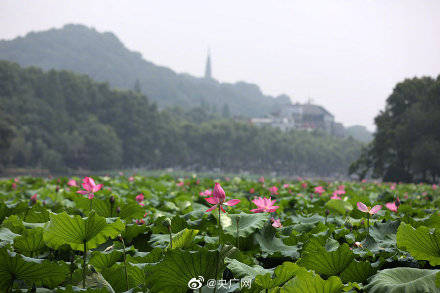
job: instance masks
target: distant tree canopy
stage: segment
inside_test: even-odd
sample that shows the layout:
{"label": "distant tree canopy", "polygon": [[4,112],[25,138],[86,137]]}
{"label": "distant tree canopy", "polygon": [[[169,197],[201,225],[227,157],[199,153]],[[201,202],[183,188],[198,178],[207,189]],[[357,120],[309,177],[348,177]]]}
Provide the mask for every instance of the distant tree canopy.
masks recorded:
{"label": "distant tree canopy", "polygon": [[11,119],[10,121],[10,116],[6,113],[1,105],[0,104],[0,172],[1,170],[8,160],[6,156],[2,156],[1,154],[5,154],[9,147],[14,134]]}
{"label": "distant tree canopy", "polygon": [[226,171],[277,172],[288,174],[299,174],[325,176],[346,173],[349,163],[360,155],[361,144],[352,139],[342,139],[329,136],[323,133],[292,131],[287,133],[270,127],[257,128],[244,121],[221,118],[227,113],[226,106],[221,112],[203,105],[187,110],[176,107],[161,111],[143,95],[132,91],[112,90],[108,84],[95,82],[86,76],[74,74],[70,72],[53,70],[46,72],[34,67],[24,69],[13,63],[0,60],[0,104],[10,117],[0,115],[0,134],[6,129],[8,141],[0,150],[0,157],[7,158],[6,165],[13,167],[37,167],[58,170],[74,169],[103,170],[137,167],[156,168],[179,167],[198,171],[219,168]]}
{"label": "distant tree canopy", "polygon": [[380,177],[386,181],[402,181],[406,182],[417,181],[438,181],[440,176],[440,75],[435,79],[428,77],[407,79],[397,84],[387,101],[385,109],[375,119],[377,130],[371,144],[364,149],[359,159],[350,166],[350,173],[356,173],[363,177],[371,171],[374,177]]}

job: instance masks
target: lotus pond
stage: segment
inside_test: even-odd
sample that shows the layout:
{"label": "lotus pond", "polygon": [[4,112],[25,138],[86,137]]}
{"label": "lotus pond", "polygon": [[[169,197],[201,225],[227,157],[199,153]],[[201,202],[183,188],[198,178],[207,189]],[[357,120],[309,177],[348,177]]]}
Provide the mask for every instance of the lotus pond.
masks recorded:
{"label": "lotus pond", "polygon": [[24,177],[0,180],[0,292],[83,292],[279,292],[440,292],[440,189],[435,185],[362,182],[332,182],[299,180],[289,181],[272,179],[248,180],[239,177],[214,179],[193,177],[177,179],[170,176],[148,177],[137,176],[101,177],[92,178],[53,178],[49,179]]}

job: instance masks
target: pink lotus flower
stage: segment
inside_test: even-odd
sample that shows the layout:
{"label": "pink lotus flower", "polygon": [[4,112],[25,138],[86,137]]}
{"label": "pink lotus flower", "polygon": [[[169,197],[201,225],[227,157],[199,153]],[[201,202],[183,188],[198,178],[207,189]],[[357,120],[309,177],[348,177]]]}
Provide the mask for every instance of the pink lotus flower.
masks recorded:
{"label": "pink lotus flower", "polygon": [[399,197],[396,197],[396,200],[393,202],[386,203],[386,206],[390,211],[398,213],[398,209],[400,205],[400,201]]}
{"label": "pink lotus flower", "polygon": [[32,204],[36,204],[37,200],[37,193],[34,194],[34,195],[30,197],[30,201]]}
{"label": "pink lotus flower", "polygon": [[368,181],[365,179],[364,179],[360,182],[365,183]]}
{"label": "pink lotus flower", "polygon": [[435,190],[439,187],[435,184],[433,184],[432,187],[433,190]]}
{"label": "pink lotus flower", "polygon": [[265,182],[265,178],[262,176],[257,180],[261,183],[264,183]]}
{"label": "pink lotus flower", "polygon": [[180,187],[184,186],[184,182],[182,181],[181,181],[177,183],[177,186],[181,186]]}
{"label": "pink lotus flower", "polygon": [[395,184],[391,185],[390,188],[391,190],[395,190],[396,186]]}
{"label": "pink lotus flower", "polygon": [[249,191],[249,193],[253,194],[254,192],[255,194],[255,189],[253,188],[252,187]]}
{"label": "pink lotus flower", "polygon": [[129,182],[133,182],[135,180],[133,176],[130,176],[128,179]]}
{"label": "pink lotus flower", "polygon": [[316,187],[314,188],[314,192],[320,194],[320,195],[325,192],[325,189],[321,186]]}
{"label": "pink lotus flower", "polygon": [[138,203],[142,202],[144,200],[144,196],[142,193],[138,195],[137,194],[136,198],[135,198]]}
{"label": "pink lotus flower", "polygon": [[341,200],[341,196],[340,198],[337,194],[334,193],[332,197],[329,199],[332,199]]}
{"label": "pink lotus flower", "polygon": [[278,228],[282,228],[282,225],[280,219],[274,219],[272,216],[271,220],[272,224],[273,227]]}
{"label": "pink lotus flower", "polygon": [[230,206],[232,206],[237,204],[241,201],[238,199],[232,199],[226,202],[225,201],[226,196],[224,191],[222,187],[221,187],[219,183],[215,183],[215,184],[212,197],[205,198],[205,200],[211,204],[213,204],[214,205],[205,212],[209,212],[213,210],[215,210],[218,206],[223,212],[227,212],[223,209],[223,205]]}
{"label": "pink lotus flower", "polygon": [[19,178],[15,177],[17,178],[14,178],[14,182],[18,183],[19,182]]}
{"label": "pink lotus flower", "polygon": [[212,191],[208,189],[204,191],[202,191],[198,194],[201,196],[212,196]]}
{"label": "pink lotus flower", "polygon": [[284,188],[286,189],[289,188],[289,184],[284,184],[283,187]]}
{"label": "pink lotus flower", "polygon": [[251,201],[259,208],[255,209],[252,209],[251,212],[255,213],[270,212],[274,212],[280,207],[272,205],[277,201],[275,200],[271,200],[271,198],[262,198],[260,197],[253,200]]}
{"label": "pink lotus flower", "polygon": [[13,188],[11,189],[16,189],[17,185],[15,182],[13,183],[12,183],[11,187]]}
{"label": "pink lotus flower", "polygon": [[142,219],[137,219],[136,222],[137,225],[140,225],[145,224],[145,221]]}
{"label": "pink lotus flower", "polygon": [[94,193],[100,190],[103,186],[103,184],[100,184],[96,185],[94,180],[90,177],[86,177],[83,179],[83,183],[82,186],[84,189],[85,190],[80,190],[76,192],[84,195],[88,195],[88,198],[91,199],[94,197]]}
{"label": "pink lotus flower", "polygon": [[379,211],[382,207],[381,205],[377,205],[372,208],[371,209],[361,202],[357,202],[357,207],[361,212],[368,213],[371,215],[373,215]]}
{"label": "pink lotus flower", "polygon": [[396,206],[395,202],[389,202],[385,204],[385,205],[389,210],[393,212],[397,212],[398,211],[398,207]]}
{"label": "pink lotus flower", "polygon": [[343,190],[337,189],[339,190],[335,190],[333,194],[334,195],[344,195],[346,193],[345,190]]}
{"label": "pink lotus flower", "polygon": [[307,182],[306,184],[305,182],[301,184],[302,188],[305,189],[307,188]]}
{"label": "pink lotus flower", "polygon": [[78,187],[78,185],[76,181],[77,180],[71,179],[69,179],[69,181],[67,183],[68,186],[74,187]]}
{"label": "pink lotus flower", "polygon": [[275,186],[273,186],[269,188],[269,190],[272,196],[273,195],[278,195],[278,188]]}
{"label": "pink lotus flower", "polygon": [[345,191],[345,185],[340,185],[339,187],[338,185],[338,190],[343,191]]}

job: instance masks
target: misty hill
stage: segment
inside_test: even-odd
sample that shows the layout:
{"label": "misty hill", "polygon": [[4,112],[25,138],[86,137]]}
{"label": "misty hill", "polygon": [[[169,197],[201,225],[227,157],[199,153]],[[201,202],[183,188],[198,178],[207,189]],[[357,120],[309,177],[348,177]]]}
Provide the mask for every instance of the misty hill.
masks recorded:
{"label": "misty hill", "polygon": [[128,50],[120,40],[111,32],[99,33],[95,29],[80,25],[69,24],[60,29],[53,29],[42,32],[32,32],[23,37],[0,41],[0,59],[16,62],[23,66],[37,66],[46,70],[53,69],[70,70],[88,75],[95,80],[109,83],[112,87],[124,89],[134,89],[138,80],[139,89],[162,108],[168,106],[180,106],[187,109],[202,105],[210,107],[219,112],[228,107],[231,115],[241,115],[251,117],[257,117],[278,110],[280,106],[286,103],[290,103],[289,97],[285,95],[274,98],[263,94],[257,85],[243,82],[232,83],[219,83],[218,81],[195,77],[188,74],[179,74],[168,68],[156,65],[144,59],[140,53]]}

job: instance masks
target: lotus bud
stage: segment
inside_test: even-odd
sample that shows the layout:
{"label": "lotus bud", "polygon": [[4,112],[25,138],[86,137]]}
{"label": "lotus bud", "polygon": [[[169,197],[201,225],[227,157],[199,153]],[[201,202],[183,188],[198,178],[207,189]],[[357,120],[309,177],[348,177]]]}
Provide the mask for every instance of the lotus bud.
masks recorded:
{"label": "lotus bud", "polygon": [[165,218],[162,222],[162,225],[168,228],[172,227],[171,226],[171,220],[169,218]]}
{"label": "lotus bud", "polygon": [[116,208],[116,213],[119,214],[121,210],[119,206]]}
{"label": "lotus bud", "polygon": [[109,200],[112,205],[115,201],[115,197],[112,195]]}
{"label": "lotus bud", "polygon": [[29,203],[31,205],[35,205],[37,202],[37,195],[36,193],[32,196],[31,197]]}

